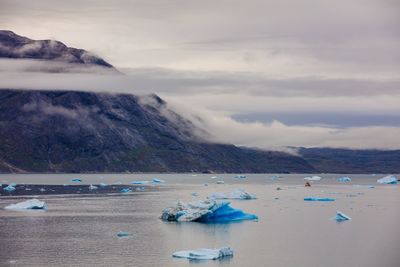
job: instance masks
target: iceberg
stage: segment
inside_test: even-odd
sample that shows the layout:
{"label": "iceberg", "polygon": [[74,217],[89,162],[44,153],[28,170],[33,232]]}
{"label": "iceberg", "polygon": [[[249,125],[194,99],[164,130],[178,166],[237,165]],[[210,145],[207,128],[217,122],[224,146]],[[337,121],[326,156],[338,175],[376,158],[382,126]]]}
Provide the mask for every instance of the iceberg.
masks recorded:
{"label": "iceberg", "polygon": [[274,181],[278,179],[280,177],[278,176],[274,175],[270,177],[270,180]]}
{"label": "iceberg", "polygon": [[138,185],[142,185],[150,183],[149,181],[132,181],[131,184]]}
{"label": "iceberg", "polygon": [[339,222],[345,221],[347,220],[351,220],[351,218],[343,213],[339,211],[337,211],[336,214],[335,220]]}
{"label": "iceberg", "polygon": [[2,189],[8,192],[11,192],[16,190],[16,188],[10,184],[11,185],[9,185],[6,187]]}
{"label": "iceberg", "polygon": [[328,202],[335,201],[335,199],[333,198],[326,198],[312,197],[311,197],[304,198],[304,201],[321,201]]}
{"label": "iceberg", "polygon": [[173,257],[182,258],[186,258],[192,260],[214,260],[219,259],[224,257],[233,256],[233,251],[231,248],[227,247],[222,247],[224,248],[216,249],[209,249],[203,248],[192,250],[178,251],[173,253],[172,255]]}
{"label": "iceberg", "polygon": [[243,179],[248,178],[244,175],[237,175],[233,177],[236,179]]}
{"label": "iceberg", "polygon": [[351,182],[351,178],[347,177],[341,177],[336,180],[339,182]]}
{"label": "iceberg", "polygon": [[129,188],[124,188],[119,191],[122,193],[130,193],[133,191]]}
{"label": "iceberg", "polygon": [[229,193],[221,192],[217,192],[210,195],[209,198],[214,199],[244,199],[242,200],[256,199],[256,196],[252,194],[251,194],[246,191],[242,189],[237,189]]}
{"label": "iceberg", "polygon": [[93,191],[91,190],[94,190],[98,189],[98,187],[91,184],[90,183],[89,190]]}
{"label": "iceberg", "polygon": [[76,178],[71,179],[72,182],[82,182],[82,179]]}
{"label": "iceberg", "polygon": [[99,185],[102,187],[104,187],[109,186],[105,183],[100,183]]}
{"label": "iceberg", "polygon": [[5,207],[5,209],[13,210],[17,210],[34,209],[46,209],[47,207],[46,203],[42,201],[40,201],[36,199],[33,199],[25,201],[15,204],[12,204],[8,206]]}
{"label": "iceberg", "polygon": [[304,180],[311,181],[318,181],[322,179],[321,177],[317,176],[314,176],[310,177],[305,177]]}
{"label": "iceberg", "polygon": [[118,237],[128,237],[130,235],[129,232],[121,231],[120,230],[117,234]]}
{"label": "iceberg", "polygon": [[393,175],[389,175],[387,176],[386,176],[382,178],[377,180],[377,183],[382,184],[397,184],[398,182],[397,183],[397,178]]}
{"label": "iceberg", "polygon": [[189,222],[193,221],[205,223],[223,223],[235,221],[250,220],[259,219],[256,215],[246,213],[241,210],[230,207],[230,202],[218,202],[213,199],[208,199],[206,200],[186,203],[178,201],[175,206],[169,207],[163,210],[160,218],[163,220],[168,221]]}
{"label": "iceberg", "polygon": [[153,183],[164,183],[167,181],[160,179],[155,178],[151,181],[153,181]]}
{"label": "iceberg", "polygon": [[224,184],[225,182],[221,180],[219,180],[215,183],[218,184]]}

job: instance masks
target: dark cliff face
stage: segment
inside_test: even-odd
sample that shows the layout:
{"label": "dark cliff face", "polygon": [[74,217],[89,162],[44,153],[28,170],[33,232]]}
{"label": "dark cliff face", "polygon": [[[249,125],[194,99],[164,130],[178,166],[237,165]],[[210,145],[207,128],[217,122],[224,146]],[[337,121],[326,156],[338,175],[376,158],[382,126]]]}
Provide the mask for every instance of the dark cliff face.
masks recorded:
{"label": "dark cliff face", "polygon": [[23,59],[46,60],[50,60],[68,63],[92,65],[108,68],[113,68],[113,66],[104,60],[85,50],[68,47],[61,42],[52,40],[33,40],[16,34],[11,31],[0,30],[0,58]]}
{"label": "dark cliff face", "polygon": [[316,171],[307,162],[298,157],[279,152],[268,152],[239,148],[232,145],[214,144],[206,143],[194,134],[200,131],[192,123],[170,110],[165,102],[155,95],[143,97],[124,94],[111,95],[113,94],[64,91],[0,90],[0,171],[57,172],[77,172],[100,171],[116,172],[131,171],[176,172],[204,171],[227,172],[309,172]]}

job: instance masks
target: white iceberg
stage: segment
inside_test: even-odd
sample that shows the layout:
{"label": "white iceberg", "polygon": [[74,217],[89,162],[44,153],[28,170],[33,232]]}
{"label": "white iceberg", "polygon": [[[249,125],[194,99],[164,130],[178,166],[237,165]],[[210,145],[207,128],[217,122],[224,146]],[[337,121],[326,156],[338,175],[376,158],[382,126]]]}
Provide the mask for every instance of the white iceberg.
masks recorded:
{"label": "white iceberg", "polygon": [[310,177],[305,177],[304,180],[311,181],[318,181],[322,179],[321,177],[317,176],[314,176]]}
{"label": "white iceberg", "polygon": [[93,191],[91,190],[97,190],[98,188],[98,187],[91,184],[90,183],[89,190]]}
{"label": "white iceberg", "polygon": [[351,178],[346,176],[347,177],[341,177],[336,180],[339,182],[351,182]]}
{"label": "white iceberg", "polygon": [[219,180],[215,183],[220,184],[224,184],[225,182],[221,180]]}
{"label": "white iceberg", "polygon": [[231,248],[227,247],[222,247],[224,248],[216,249],[209,249],[203,248],[192,250],[178,251],[173,253],[172,255],[173,257],[182,258],[186,258],[192,260],[214,260],[229,256],[233,256],[233,251]]}
{"label": "white iceberg", "polygon": [[104,187],[109,186],[105,183],[100,183],[99,185],[102,187]]}
{"label": "white iceberg", "polygon": [[227,193],[225,192],[216,192],[210,195],[209,198],[214,199],[241,199],[245,200],[252,199],[256,199],[256,196],[252,194],[248,193],[248,192],[242,189],[237,189],[235,190]]}
{"label": "white iceberg", "polygon": [[336,214],[335,220],[339,222],[345,221],[347,220],[351,220],[351,218],[343,213],[339,211],[337,211]]}
{"label": "white iceberg", "polygon": [[235,221],[248,220],[253,220],[259,218],[253,214],[248,214],[238,209],[233,208],[230,206],[230,202],[224,202],[226,201],[218,202],[213,199],[209,199],[205,200],[186,203],[178,201],[174,206],[164,209],[160,218],[167,221],[189,222],[193,221],[207,223],[219,223]]}
{"label": "white iceberg", "polygon": [[10,184],[11,185],[9,185],[6,187],[2,189],[8,192],[11,192],[16,190],[16,188]]}
{"label": "white iceberg", "polygon": [[389,175],[387,176],[386,176],[382,178],[377,180],[377,183],[382,184],[397,184],[397,178],[393,175]]}
{"label": "white iceberg", "polygon": [[153,181],[153,183],[164,183],[167,181],[160,179],[155,178],[151,181]]}
{"label": "white iceberg", "polygon": [[16,210],[35,209],[46,209],[47,207],[46,203],[42,201],[40,201],[36,199],[33,199],[25,201],[15,204],[12,204],[8,206],[5,207],[5,209],[12,210]]}

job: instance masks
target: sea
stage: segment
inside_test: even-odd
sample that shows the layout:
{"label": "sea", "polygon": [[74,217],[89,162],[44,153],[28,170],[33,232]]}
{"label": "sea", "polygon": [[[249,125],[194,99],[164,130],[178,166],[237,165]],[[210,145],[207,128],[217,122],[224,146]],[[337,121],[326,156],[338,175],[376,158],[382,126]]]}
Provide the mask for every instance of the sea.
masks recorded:
{"label": "sea", "polygon": [[[0,189],[0,266],[164,266],[215,266],[328,267],[400,267],[400,185],[380,185],[375,181],[385,175],[357,174],[316,174],[323,179],[311,182],[311,187],[305,187],[303,178],[311,174],[244,174],[247,178],[235,178],[235,174],[126,174],[0,174],[0,181],[3,188],[11,182],[23,186],[24,194],[10,193]],[[163,209],[172,205],[179,200],[186,202],[202,200],[214,192],[230,192],[236,189],[244,189],[258,198],[250,200],[230,200],[232,207],[257,215],[259,220],[214,224],[206,224],[194,222],[165,222],[159,218]],[[234,251],[234,256],[215,260],[191,260],[171,257],[177,250],[229,247]],[[34,198],[47,202],[47,210],[35,210],[17,211],[3,209],[8,205]],[[130,188],[132,181],[151,181],[156,178],[166,182],[159,184],[148,183],[138,190],[135,186],[132,193],[122,194],[119,189],[124,186]],[[90,192],[77,190],[66,193],[54,188],[74,186],[78,189],[101,183],[108,184]],[[334,202],[305,202],[304,197],[324,197],[335,198]],[[333,220],[338,209],[352,219],[340,223]],[[43,188],[43,194],[37,191],[30,195],[29,188],[34,186]],[[353,180],[346,183],[338,182],[337,178],[347,176]],[[129,236],[117,237],[119,231],[127,232]],[[71,182],[77,177],[83,182]]]}

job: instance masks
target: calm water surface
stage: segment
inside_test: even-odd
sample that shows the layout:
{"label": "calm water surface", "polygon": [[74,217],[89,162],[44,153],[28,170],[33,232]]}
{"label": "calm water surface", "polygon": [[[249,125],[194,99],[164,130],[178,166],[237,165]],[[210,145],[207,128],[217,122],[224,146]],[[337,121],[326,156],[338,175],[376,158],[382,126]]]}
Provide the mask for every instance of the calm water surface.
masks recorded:
{"label": "calm water surface", "polygon": [[[30,197],[10,196],[1,191],[0,202],[0,266],[272,266],[276,267],[285,266],[329,266],[400,267],[400,227],[400,185],[376,185],[376,179],[383,175],[349,175],[354,181],[344,184],[335,181],[340,175],[319,175],[324,178],[310,187],[305,189],[303,177],[307,175],[284,175],[276,181],[269,180],[270,174],[250,174],[243,180],[233,179],[233,175],[148,174],[144,175],[135,174],[45,175],[0,175],[0,183],[59,184],[69,183],[70,178],[81,177],[85,184],[112,183],[128,183],[135,180],[148,180],[159,178],[167,181],[162,190],[139,192],[127,195],[68,195],[38,196],[48,203],[48,211],[15,212],[2,209],[7,205]],[[202,198],[215,191],[230,191],[237,188],[242,188],[257,195],[258,199],[244,201],[232,200],[232,205],[259,216],[259,222],[248,221],[228,224],[168,223],[158,219],[162,209],[179,200],[188,201],[197,199],[190,194],[196,191]],[[213,248],[229,245],[234,251],[234,257],[218,261],[191,261],[171,258],[173,251],[204,247]],[[306,196],[329,197],[337,198],[335,202],[323,203],[302,201]],[[352,217],[351,221],[336,223],[333,218],[337,209]],[[131,234],[129,238],[119,238],[115,235],[120,231],[126,231]],[[225,184],[219,185],[211,176],[223,177]],[[376,186],[368,189],[369,184]],[[275,190],[278,186],[284,190]]]}

